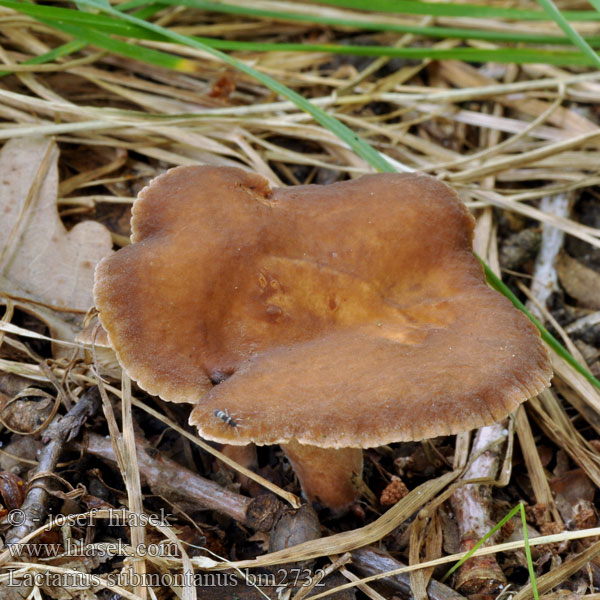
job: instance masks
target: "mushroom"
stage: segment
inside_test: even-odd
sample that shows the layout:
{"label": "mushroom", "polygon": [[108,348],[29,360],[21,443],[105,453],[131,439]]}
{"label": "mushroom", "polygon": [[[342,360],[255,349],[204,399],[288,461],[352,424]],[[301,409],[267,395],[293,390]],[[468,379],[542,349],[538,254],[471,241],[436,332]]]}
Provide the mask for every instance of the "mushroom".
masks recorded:
{"label": "mushroom", "polygon": [[297,472],[306,496],[334,509],[346,506],[357,496],[353,479],[360,476],[363,448],[457,433],[496,422],[548,386],[552,374],[549,359],[535,326],[502,295],[487,287],[481,265],[472,252],[473,219],[454,191],[436,178],[419,174],[376,174],[325,186],[311,185],[272,189],[264,177],[238,169],[200,166],[175,168],[157,178],[141,192],[133,207],[131,244],[102,261],[97,268],[94,294],[100,320],[125,371],[146,391],[169,401],[194,403],[190,419],[204,438],[228,444],[281,444]]}

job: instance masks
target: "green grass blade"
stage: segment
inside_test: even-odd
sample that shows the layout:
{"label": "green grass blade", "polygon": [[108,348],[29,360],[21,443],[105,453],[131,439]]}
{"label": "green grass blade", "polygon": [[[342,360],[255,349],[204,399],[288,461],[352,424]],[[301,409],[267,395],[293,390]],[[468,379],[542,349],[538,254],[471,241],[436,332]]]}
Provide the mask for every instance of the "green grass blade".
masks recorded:
{"label": "green grass blade", "polygon": [[[444,574],[440,581],[444,582],[461,566],[492,536],[512,518],[518,513],[522,504],[521,503],[515,507],[499,522],[470,550],[454,565]],[[526,541],[526,547],[528,547],[528,542]]]}
{"label": "green grass blade", "polygon": [[534,599],[535,600],[539,600],[539,596],[536,578],[532,559],[527,526],[524,504],[521,502],[518,506],[520,511],[523,529],[523,537],[526,556]]}
{"label": "green grass blade", "polygon": [[539,600],[536,578],[531,553],[524,504],[521,502],[516,506],[472,548],[469,552],[447,571],[440,581],[444,582],[461,566],[492,536],[511,519],[519,512],[521,516],[523,531],[523,537],[524,545],[533,594],[535,600]]}
{"label": "green grass blade", "polygon": [[174,70],[189,72],[195,69],[193,61],[170,54],[118,40],[99,31],[62,22],[57,22],[37,17],[39,21],[73,36],[86,45],[91,44],[122,56]]}
{"label": "green grass blade", "polygon": [[[116,16],[168,39],[209,53],[230,65],[260,81],[268,88],[288,99],[313,116],[316,121],[331,131],[344,141],[360,156],[379,171],[391,172],[395,171],[391,164],[377,151],[342,123],[315,106],[299,94],[268,76],[259,72],[240,61],[193,38],[169,30],[127,14],[123,14],[114,8],[105,6],[98,0],[79,0],[79,3]],[[149,56],[152,61],[161,61],[165,67],[172,63],[178,70],[190,71],[187,67],[190,61],[155,51],[148,55],[148,49],[117,41],[96,30],[92,31],[73,25],[68,25],[63,22],[55,22],[45,19],[37,10],[35,18],[64,31],[69,28],[72,35],[87,40],[94,44],[121,54],[126,52],[136,53],[138,57]],[[1,0],[0,5],[19,4],[6,0]],[[80,13],[84,16],[91,16],[84,13]]]}
{"label": "green grass blade", "polygon": [[[144,7],[155,5],[154,0],[131,0],[127,2],[124,2],[118,5],[120,11],[125,12],[133,8]],[[164,2],[161,3],[164,4]]]}
{"label": "green grass blade", "polygon": [[[66,56],[83,50],[89,43],[78,39],[74,39],[45,53],[24,61],[22,64],[44,64],[55,60],[60,57]],[[76,29],[65,26],[60,27],[62,20],[47,20],[37,19],[52,27],[61,29],[67,33],[76,37]],[[144,12],[150,16],[162,8],[161,6],[151,6]],[[100,43],[100,35],[97,35],[95,44],[108,50],[111,49]],[[146,62],[152,62],[150,56],[143,58],[138,55],[137,59]],[[6,70],[0,72],[0,78],[12,73],[14,71]],[[69,14],[77,12],[69,9],[60,9],[67,10]],[[104,41],[111,40],[108,36],[104,36]],[[153,64],[163,64],[168,61],[160,61],[162,62]],[[108,5],[108,0],[105,0],[105,5]],[[13,5],[11,8],[20,8]]]}
{"label": "green grass blade", "polygon": [[[84,12],[91,12],[89,8],[89,7],[84,6],[79,4],[78,0],[74,0],[75,4],[78,8],[80,10]],[[110,4],[108,0],[98,0],[105,6],[109,6]]]}
{"label": "green grass blade", "polygon": [[[191,37],[184,36],[186,40],[195,40],[205,46],[221,50],[256,51],[291,51],[306,52],[310,51],[379,57],[398,57],[410,59],[461,60],[472,62],[483,62],[538,63],[587,66],[594,64],[591,59],[578,52],[524,48],[501,48],[495,49],[461,48],[442,49],[418,47],[414,48],[400,48],[380,46],[365,46],[322,44],[264,43]],[[130,23],[124,23],[116,18],[68,9],[23,3],[19,3],[14,0],[0,0],[0,4],[17,10],[64,31],[67,25],[84,28],[90,33],[85,35],[89,42],[116,53],[144,60],[145,53],[149,63],[166,66],[172,61],[177,62],[176,58],[167,59],[168,54],[142,49],[134,50],[129,43],[124,44],[116,39],[112,45],[106,34],[115,34],[122,37],[163,41],[169,41],[169,30],[160,28],[160,32],[148,30],[142,26]],[[140,23],[147,23],[138,17],[133,17]],[[155,5],[148,10],[155,11],[159,8]]]}
{"label": "green grass blade", "polygon": [[[429,26],[408,25],[380,22],[372,22],[356,19],[334,17],[293,12],[293,4],[290,10],[267,10],[237,5],[200,0],[160,0],[161,4],[179,6],[183,5],[200,10],[272,19],[296,21],[344,27],[352,27],[362,31],[368,30],[401,33],[408,33],[443,39],[453,38],[460,39],[472,39],[501,42],[552,44],[571,44],[570,38],[561,36],[519,32],[499,32],[473,29]],[[120,11],[124,11],[147,2],[147,0],[134,0],[119,6]],[[591,37],[589,43],[598,43],[598,37]]]}
{"label": "green grass blade", "polygon": [[[129,23],[112,18],[99,14],[93,14],[86,12],[66,8],[42,5],[32,4],[28,2],[22,2],[15,0],[2,0],[1,5],[36,18],[45,19],[58,24],[63,22],[81,26],[87,26],[91,29],[99,29],[106,33],[113,33],[125,37],[136,37],[136,33],[139,33],[139,28],[133,27]],[[157,38],[155,35],[153,39],[163,39],[162,36]]]}
{"label": "green grass blade", "polygon": [[[132,14],[138,18],[145,20],[152,16],[158,12],[164,9],[164,5],[158,4],[151,4],[133,13]],[[122,10],[119,5],[119,10]]]}
{"label": "green grass blade", "polygon": [[[492,18],[522,20],[536,20],[541,21],[548,20],[546,16],[542,11],[538,11],[477,4],[461,4],[450,2],[423,2],[411,0],[318,0],[319,3],[369,11],[379,11],[383,12],[439,16],[482,18],[488,19]],[[564,11],[564,16],[571,21],[597,21],[600,17],[593,11]]]}
{"label": "green grass blade", "polygon": [[[372,23],[349,19],[340,19],[306,15],[284,11],[270,11],[197,0],[161,0],[161,2],[147,7],[136,17],[144,19],[167,5],[186,5],[193,8],[260,17],[289,19],[343,26],[352,26],[363,30],[368,29],[404,33],[411,33],[438,38],[477,39],[493,41],[567,44],[571,38],[522,33],[494,32],[471,29],[436,27],[405,26],[381,23]],[[153,34],[147,30],[116,19],[60,7],[55,7],[19,2],[15,0],[4,0],[2,4],[28,15],[72,23],[73,24],[98,28],[105,33],[112,33],[126,37],[160,40],[163,36]],[[363,53],[372,52],[372,56],[387,55],[384,47],[370,50],[366,47],[356,46],[346,51],[350,53]],[[246,44],[241,48],[255,51],[261,48],[256,43],[230,42],[231,46],[222,49],[236,49],[235,44]],[[141,4],[136,2],[118,6],[120,11]],[[590,43],[600,45],[600,37],[594,35],[588,39]],[[330,45],[337,52],[343,52],[345,46]],[[262,49],[267,50],[277,49],[273,44],[265,44]],[[293,49],[306,50],[305,44],[297,44]],[[542,55],[539,60],[545,60]]]}
{"label": "green grass blade", "polygon": [[552,0],[538,0],[540,4],[544,9],[563,31],[582,52],[584,54],[593,61],[593,65],[600,68],[600,57],[581,36],[578,32],[574,30],[567,19],[556,6]]}
{"label": "green grass blade", "polygon": [[[258,51],[291,51],[306,52],[310,51],[379,57],[398,57],[410,59],[459,60],[473,62],[542,63],[560,65],[573,65],[588,66],[592,63],[589,58],[577,52],[523,48],[501,48],[495,49],[461,48],[442,49],[430,48],[405,48],[324,44],[264,43],[191,37],[184,38],[202,44],[202,48],[211,48],[219,50]],[[0,4],[18,10],[62,31],[81,36],[90,43],[115,53],[158,65],[179,70],[190,70],[191,61],[186,63],[174,55],[141,47],[109,37],[110,33],[129,38],[184,42],[180,40],[169,40],[169,30],[160,28],[161,33],[128,23],[124,24],[115,18],[67,9],[18,3],[13,0],[0,0]],[[147,22],[135,17],[140,24]]]}
{"label": "green grass blade", "polygon": [[510,300],[516,307],[527,315],[540,332],[542,338],[553,350],[596,387],[600,389],[600,381],[590,372],[577,361],[573,357],[556,338],[550,334],[536,318],[501,279],[496,276],[494,272],[490,269],[480,257],[478,257],[484,268],[487,279],[491,286],[498,290]]}
{"label": "green grass blade", "polygon": [[[64,23],[82,27],[88,27],[92,31],[99,30],[106,34],[114,34],[123,37],[159,41],[166,41],[165,36],[149,31],[143,28],[113,17],[60,7],[33,4],[16,0],[1,0],[0,5],[10,8],[38,19],[44,19],[52,25]],[[145,17],[136,16],[141,20],[153,15],[164,7],[161,3],[146,7],[141,12]]]}
{"label": "green grass blade", "polygon": [[[34,57],[23,62],[22,64],[43,64],[54,60],[60,57],[68,55],[82,50],[87,45],[77,40],[72,40],[45,53]],[[11,71],[0,71],[0,78],[13,72]]]}
{"label": "green grass blade", "polygon": [[486,62],[490,61],[521,64],[526,63],[542,63],[546,64],[590,66],[594,64],[590,59],[579,52],[517,48],[482,49],[476,48],[455,48],[447,49],[414,47],[416,48],[369,46],[335,45],[325,44],[263,43],[243,42],[205,38],[194,38],[213,48],[224,50],[277,52],[276,51],[324,52],[334,54],[345,54],[376,57],[383,56],[395,58],[445,60],[460,60],[468,62]]}

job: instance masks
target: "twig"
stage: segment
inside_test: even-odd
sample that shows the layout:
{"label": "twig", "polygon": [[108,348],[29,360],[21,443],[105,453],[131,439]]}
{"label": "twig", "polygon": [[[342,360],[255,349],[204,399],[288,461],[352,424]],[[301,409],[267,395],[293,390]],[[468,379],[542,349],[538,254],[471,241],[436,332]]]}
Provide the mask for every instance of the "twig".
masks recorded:
{"label": "twig", "polygon": [[567,334],[574,335],[579,334],[587,329],[595,326],[600,324],[600,310],[580,318],[566,326],[564,329]]}
{"label": "twig", "polygon": [[[140,475],[155,493],[173,499],[190,501],[207,509],[218,511],[252,528],[263,531],[270,530],[280,507],[279,501],[273,496],[260,496],[254,499],[228,491],[217,484],[194,473],[148,446],[146,442],[138,437],[136,441],[138,463]],[[86,451],[105,460],[116,463],[117,459],[111,442],[102,436],[90,433],[85,447]]]}
{"label": "twig", "polygon": [[26,498],[21,508],[23,522],[10,529],[7,534],[5,540],[6,545],[18,543],[21,539],[40,526],[46,517],[49,494],[45,487],[49,482],[63,450],[64,444],[76,438],[82,425],[88,417],[96,413],[100,406],[100,398],[96,386],[88,389],[74,407],[64,416],[57,416],[46,430],[43,439],[47,444],[40,452],[38,466],[33,476],[35,482],[29,486]]}
{"label": "twig", "polygon": [[[542,223],[542,237],[540,249],[536,259],[531,286],[532,294],[544,308],[552,293],[558,289],[555,261],[563,245],[564,235],[563,231],[546,223]],[[543,198],[540,205],[540,210],[547,214],[551,214],[561,218],[567,218],[569,210],[569,195],[565,193]],[[536,305],[528,300],[527,307],[538,319],[543,320],[542,314]]]}
{"label": "twig", "polygon": [[[461,551],[468,551],[489,532],[493,525],[490,518],[491,489],[489,485],[467,484],[455,490],[451,498],[451,503],[459,529],[461,540]],[[463,476],[465,480],[485,478],[494,480],[499,470],[502,449],[508,437],[506,422],[478,429],[471,451],[471,456],[477,456]],[[506,585],[506,580],[493,555],[468,559],[460,570],[456,587],[470,594],[496,594]],[[489,544],[494,544],[494,539],[490,538]]]}
{"label": "twig", "polygon": [[[386,553],[371,547],[364,547],[352,551],[352,566],[361,576],[369,576],[394,570],[407,566]],[[427,588],[427,592],[430,600],[464,600],[464,597],[449,587],[431,578]],[[398,591],[402,594],[411,597],[410,573],[402,573],[382,579],[381,583]]]}

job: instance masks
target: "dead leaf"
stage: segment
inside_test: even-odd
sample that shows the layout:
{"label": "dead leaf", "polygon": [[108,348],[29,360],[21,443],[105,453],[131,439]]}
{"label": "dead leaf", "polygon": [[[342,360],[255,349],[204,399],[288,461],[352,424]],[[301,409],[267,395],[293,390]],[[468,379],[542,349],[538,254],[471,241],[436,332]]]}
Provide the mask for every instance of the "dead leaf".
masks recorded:
{"label": "dead leaf", "polygon": [[566,525],[570,529],[576,529],[596,527],[597,519],[593,503],[595,492],[595,487],[593,483],[586,475],[582,469],[575,469],[551,480],[550,486],[555,495],[556,504]]}
{"label": "dead leaf", "polygon": [[45,138],[24,137],[8,141],[0,152],[0,166],[2,193],[0,197],[0,212],[2,216],[0,223],[0,266],[2,274],[12,283],[47,304],[86,310],[92,305],[93,274],[96,263],[111,252],[112,245],[109,231],[98,223],[90,221],[78,224],[68,233],[58,215],[56,208],[58,181],[58,150],[53,141]]}
{"label": "dead leaf", "polygon": [[[94,303],[92,294],[94,270],[98,261],[112,252],[112,243],[109,231],[97,222],[89,221],[78,224],[68,232],[58,216],[56,205],[58,185],[58,148],[52,140],[45,138],[23,137],[8,141],[0,152],[0,265],[0,290],[7,294],[53,306],[71,309],[75,312],[85,311]],[[71,328],[57,325],[54,319],[45,320],[55,338],[72,341],[73,335]],[[36,313],[44,307],[36,307]]]}
{"label": "dead leaf", "polygon": [[593,270],[585,266],[575,259],[563,253],[557,261],[556,267],[559,279],[562,286],[569,295],[576,299],[581,307],[600,310],[600,274]]}
{"label": "dead leaf", "polygon": [[0,421],[2,425],[19,434],[27,435],[39,429],[50,416],[52,412],[54,402],[51,397],[45,391],[28,388],[20,393],[13,397],[14,401],[4,401],[4,397],[0,397]]}

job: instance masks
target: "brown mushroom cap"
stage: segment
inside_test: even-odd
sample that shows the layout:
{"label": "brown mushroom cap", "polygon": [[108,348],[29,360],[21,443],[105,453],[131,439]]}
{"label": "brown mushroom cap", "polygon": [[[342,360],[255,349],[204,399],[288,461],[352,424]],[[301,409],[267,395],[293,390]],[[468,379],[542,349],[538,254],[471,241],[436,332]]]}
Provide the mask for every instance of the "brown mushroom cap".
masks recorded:
{"label": "brown mushroom cap", "polygon": [[416,440],[463,431],[499,421],[523,401],[550,385],[551,365],[536,328],[506,298],[486,285],[481,265],[472,253],[473,220],[453,190],[433,177],[411,174],[379,174],[325,186],[311,185],[271,190],[265,178],[233,168],[178,167],[155,179],[140,195],[133,207],[132,244],[101,262],[96,271],[95,300],[103,324],[125,370],[142,388],[167,400],[196,403],[191,419],[205,438],[236,444],[274,444],[292,440],[323,447],[369,447],[404,440]]}

